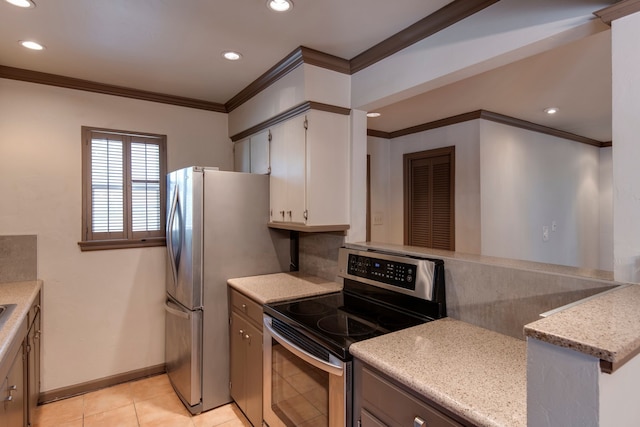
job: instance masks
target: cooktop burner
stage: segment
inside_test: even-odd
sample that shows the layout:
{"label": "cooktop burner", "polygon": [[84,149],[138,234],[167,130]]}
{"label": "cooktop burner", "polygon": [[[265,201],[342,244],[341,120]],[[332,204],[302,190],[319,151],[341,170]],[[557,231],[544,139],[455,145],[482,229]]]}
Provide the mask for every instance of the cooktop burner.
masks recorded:
{"label": "cooktop burner", "polygon": [[347,315],[343,313],[339,313],[324,317],[317,322],[318,328],[328,333],[348,337],[356,337],[370,334],[376,330],[377,326],[367,324]]}
{"label": "cooktop burner", "polygon": [[331,307],[327,306],[327,305],[317,301],[311,300],[305,300],[297,303],[289,305],[286,310],[295,315],[305,315],[310,316],[319,315],[327,313],[331,311]]}

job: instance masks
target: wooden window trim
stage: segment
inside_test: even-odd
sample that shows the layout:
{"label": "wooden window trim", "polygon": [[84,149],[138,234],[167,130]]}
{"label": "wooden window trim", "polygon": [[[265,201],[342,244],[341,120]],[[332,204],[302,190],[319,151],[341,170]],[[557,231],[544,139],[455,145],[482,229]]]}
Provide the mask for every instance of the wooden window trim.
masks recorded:
{"label": "wooden window trim", "polygon": [[403,155],[404,207],[404,244],[407,245],[410,240],[410,213],[412,204],[411,189],[411,164],[413,160],[428,157],[448,156],[450,163],[450,181],[451,185],[450,208],[450,231],[451,241],[449,250],[455,251],[455,146],[440,148],[411,153],[407,153]]}
{"label": "wooden window trim", "polygon": [[[81,232],[82,240],[77,243],[82,251],[87,251],[165,246],[166,242],[165,234],[166,206],[166,184],[167,162],[166,135],[144,133],[83,126],[81,130],[82,156],[82,227]],[[124,202],[125,206],[125,227],[124,236],[118,235],[114,239],[104,239],[105,233],[101,233],[100,238],[93,238],[89,230],[91,222],[91,203],[90,166],[91,153],[89,144],[92,137],[96,133],[130,136],[139,138],[156,140],[160,149],[160,217],[161,224],[159,232],[152,233],[145,235],[145,232],[132,232],[132,221],[130,215],[130,189],[127,188]],[[130,154],[125,154],[125,169],[130,166]],[[126,188],[130,186],[131,181],[130,176],[125,183]]]}

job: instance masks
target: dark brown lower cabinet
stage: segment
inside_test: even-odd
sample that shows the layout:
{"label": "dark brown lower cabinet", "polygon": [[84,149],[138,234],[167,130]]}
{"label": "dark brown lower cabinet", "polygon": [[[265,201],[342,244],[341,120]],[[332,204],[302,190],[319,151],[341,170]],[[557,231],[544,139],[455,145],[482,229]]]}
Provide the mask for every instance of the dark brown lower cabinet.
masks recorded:
{"label": "dark brown lower cabinet", "polygon": [[5,427],[23,427],[25,424],[25,404],[24,397],[25,391],[23,349],[23,345],[20,345],[18,351],[13,358],[9,371],[4,381],[3,408],[4,412],[0,426]]}
{"label": "dark brown lower cabinet", "polygon": [[34,414],[38,399],[40,387],[40,335],[41,327],[40,312],[41,294],[39,293],[36,297],[25,317],[21,322],[14,340],[10,343],[5,357],[0,363],[0,386],[2,402],[0,406],[0,427],[24,427],[35,426]]}
{"label": "dark brown lower cabinet", "polygon": [[356,387],[355,406],[354,411],[360,422],[361,427],[402,427],[406,426],[425,427],[459,427],[471,425],[456,420],[415,395],[415,394],[389,378],[356,360],[355,367]]}
{"label": "dark brown lower cabinet", "polygon": [[262,426],[263,373],[262,368],[262,306],[238,292],[230,288],[230,386],[230,395],[254,427]]}

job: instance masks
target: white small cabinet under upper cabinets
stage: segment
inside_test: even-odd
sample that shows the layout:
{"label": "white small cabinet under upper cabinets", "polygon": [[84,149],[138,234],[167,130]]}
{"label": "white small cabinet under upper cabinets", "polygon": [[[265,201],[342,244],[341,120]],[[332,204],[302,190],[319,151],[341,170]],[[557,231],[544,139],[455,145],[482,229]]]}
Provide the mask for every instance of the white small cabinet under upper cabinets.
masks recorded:
{"label": "white small cabinet under upper cabinets", "polygon": [[269,174],[269,148],[270,130],[264,130],[249,137],[235,143],[234,148],[234,170],[238,172],[247,172],[259,174]]}
{"label": "white small cabinet under upper cabinets", "polygon": [[349,116],[318,110],[310,110],[303,114],[271,127],[271,175],[270,179],[271,221],[276,225],[327,226],[344,225],[346,229],[349,222],[348,214],[349,146]]}

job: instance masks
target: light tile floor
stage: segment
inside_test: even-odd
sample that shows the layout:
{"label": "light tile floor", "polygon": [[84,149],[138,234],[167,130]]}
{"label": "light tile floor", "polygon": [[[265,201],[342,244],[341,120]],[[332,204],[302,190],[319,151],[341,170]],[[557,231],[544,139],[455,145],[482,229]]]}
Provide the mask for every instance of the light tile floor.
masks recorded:
{"label": "light tile floor", "polygon": [[166,375],[160,375],[135,381],[78,396],[39,406],[36,411],[36,427],[215,427],[251,427],[249,423],[234,403],[230,404],[193,416],[186,409],[173,390]]}

